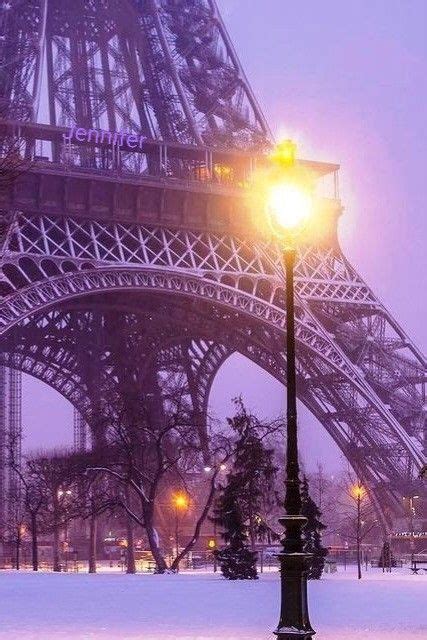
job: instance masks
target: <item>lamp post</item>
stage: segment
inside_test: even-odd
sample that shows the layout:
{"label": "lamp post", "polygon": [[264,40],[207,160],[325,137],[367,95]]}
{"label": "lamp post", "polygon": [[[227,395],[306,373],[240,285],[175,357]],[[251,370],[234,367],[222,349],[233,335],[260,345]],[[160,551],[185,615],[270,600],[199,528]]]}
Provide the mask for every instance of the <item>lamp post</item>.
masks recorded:
{"label": "lamp post", "polygon": [[[213,547],[214,551],[213,556],[213,570],[215,574],[218,568],[218,564],[216,552],[218,547],[217,532],[217,524],[216,519],[214,519],[213,526],[213,534],[215,543]],[[225,473],[227,469],[227,465],[225,462],[221,462],[217,468],[217,473],[221,472]],[[204,468],[204,472],[208,474],[213,471],[213,467],[210,465],[206,465]],[[215,491],[216,489],[215,485],[214,487]]]}
{"label": "lamp post", "polygon": [[[72,494],[72,490],[68,489],[67,490],[60,488],[57,492],[58,501],[61,500],[61,505],[63,509],[67,507],[67,502],[70,498]],[[68,541],[69,533],[68,520],[67,516],[65,520],[64,531],[64,538],[63,551],[65,558],[65,562],[67,568],[68,565]]]}
{"label": "lamp post", "polygon": [[[173,503],[175,510],[175,536],[176,558],[179,554],[179,511],[187,510],[188,506],[188,500],[187,496],[183,493],[180,492],[173,495]],[[177,567],[177,572],[179,572],[179,563]]]}
{"label": "lamp post", "polygon": [[409,517],[410,537],[411,564],[413,564],[414,558],[415,547],[414,524],[414,519],[415,511],[414,500],[420,497],[417,495],[410,495],[408,499],[409,503]]}
{"label": "lamp post", "polygon": [[281,580],[281,602],[280,619],[275,634],[279,640],[309,640],[315,633],[309,621],[307,590],[307,577],[311,556],[303,551],[302,530],[308,520],[301,513],[301,501],[299,473],[296,386],[295,330],[294,289],[294,270],[296,254],[295,239],[312,212],[313,204],[312,196],[306,180],[302,179],[295,161],[295,146],[290,140],[278,146],[273,158],[275,166],[273,170],[273,180],[269,187],[267,199],[267,210],[272,230],[283,246],[283,258],[286,282],[286,359],[287,433],[286,456],[285,504],[286,514],[278,520],[285,530],[279,555]]}
{"label": "lamp post", "polygon": [[[366,491],[358,480],[358,483],[351,488],[351,494],[356,502],[357,512],[356,535],[357,562],[358,572],[358,579],[362,579],[361,564],[361,528],[363,523],[361,519],[361,507],[362,501],[366,494]],[[382,564],[385,564],[384,559]]]}

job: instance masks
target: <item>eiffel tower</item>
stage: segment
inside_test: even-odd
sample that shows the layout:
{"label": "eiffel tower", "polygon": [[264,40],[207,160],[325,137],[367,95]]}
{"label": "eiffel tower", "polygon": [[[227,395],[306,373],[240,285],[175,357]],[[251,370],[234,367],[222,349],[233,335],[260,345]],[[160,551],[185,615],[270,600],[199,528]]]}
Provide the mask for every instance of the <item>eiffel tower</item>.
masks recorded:
{"label": "eiffel tower", "polygon": [[[284,282],[280,252],[262,220],[248,205],[247,185],[255,167],[262,165],[272,140],[269,129],[236,54],[214,0],[10,0],[3,4],[0,21],[1,144],[11,136],[20,137],[32,167],[1,197],[0,284],[1,366],[35,376],[61,393],[78,411],[77,430],[87,427],[96,441],[93,415],[100,397],[107,398],[117,378],[116,335],[137,366],[142,389],[160,397],[164,373],[174,371],[185,377],[192,408],[200,424],[205,424],[212,380],[226,359],[237,351],[282,382],[285,378],[284,327]],[[425,358],[344,256],[337,235],[337,221],[342,212],[338,189],[338,165],[300,160],[320,186],[332,180],[334,188],[317,202],[322,231],[299,245],[296,272],[296,325],[299,397],[334,440],[368,490],[386,529],[403,510],[402,496],[412,495],[426,455]],[[4,418],[0,428],[4,440],[7,425]],[[199,434],[208,443],[207,426]],[[77,442],[85,442],[85,434],[77,433]]]}

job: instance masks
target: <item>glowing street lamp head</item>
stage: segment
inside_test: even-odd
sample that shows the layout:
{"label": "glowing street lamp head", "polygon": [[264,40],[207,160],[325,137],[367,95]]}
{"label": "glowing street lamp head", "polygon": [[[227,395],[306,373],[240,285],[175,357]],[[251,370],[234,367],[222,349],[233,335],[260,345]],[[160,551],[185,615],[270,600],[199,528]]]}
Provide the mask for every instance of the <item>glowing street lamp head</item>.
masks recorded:
{"label": "glowing street lamp head", "polygon": [[311,193],[301,185],[288,182],[282,182],[270,186],[267,201],[267,208],[273,224],[275,228],[284,232],[295,233],[304,226],[312,214],[313,206],[313,199]]}
{"label": "glowing street lamp head", "polygon": [[182,493],[178,493],[174,495],[173,500],[174,506],[178,509],[186,509],[188,506],[188,500],[186,495]]}
{"label": "glowing street lamp head", "polygon": [[296,161],[296,145],[290,140],[285,140],[277,145],[270,156],[271,166],[266,182],[266,206],[269,219],[275,233],[291,236],[296,235],[302,230],[313,212],[313,204],[312,181],[306,169]]}
{"label": "glowing street lamp head", "polygon": [[363,499],[366,493],[365,489],[362,485],[358,484],[359,485],[354,485],[351,489],[351,493],[354,498],[359,499]]}
{"label": "glowing street lamp head", "polygon": [[296,159],[297,147],[295,143],[290,139],[286,139],[278,143],[275,147],[273,151],[270,155],[271,159],[275,164],[283,166],[294,166]]}

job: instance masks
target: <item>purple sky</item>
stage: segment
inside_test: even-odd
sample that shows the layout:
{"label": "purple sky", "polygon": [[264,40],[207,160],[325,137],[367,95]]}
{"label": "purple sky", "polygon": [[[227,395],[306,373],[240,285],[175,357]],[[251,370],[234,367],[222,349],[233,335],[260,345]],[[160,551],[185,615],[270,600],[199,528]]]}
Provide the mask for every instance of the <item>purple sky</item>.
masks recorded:
{"label": "purple sky", "polygon": [[[427,239],[426,151],[427,147],[427,1],[373,0],[369,2],[333,0],[292,2],[265,0],[259,3],[246,0],[218,0],[219,6],[246,72],[273,131],[297,139],[302,156],[341,163],[341,195],[346,209],[340,223],[340,238],[345,253],[416,344],[426,350],[426,254],[424,244]],[[283,391],[279,384],[239,357],[235,357],[224,366],[214,385],[212,400],[215,411],[222,416],[229,411],[229,398],[242,392],[252,407],[263,413],[265,405],[273,415],[283,407]],[[59,396],[37,382],[25,380],[24,421],[27,432],[27,446],[72,441],[72,413]],[[309,467],[321,457],[335,467],[339,463],[339,454],[322,427],[304,412],[301,416],[303,455]]]}

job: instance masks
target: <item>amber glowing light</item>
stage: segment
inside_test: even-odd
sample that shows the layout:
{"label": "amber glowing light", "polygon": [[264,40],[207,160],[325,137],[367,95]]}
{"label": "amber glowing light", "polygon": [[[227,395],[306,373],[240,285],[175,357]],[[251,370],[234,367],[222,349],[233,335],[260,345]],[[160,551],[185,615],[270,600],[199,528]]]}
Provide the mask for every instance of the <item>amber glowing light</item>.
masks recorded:
{"label": "amber glowing light", "polygon": [[183,510],[188,508],[189,504],[188,497],[183,493],[176,493],[173,497],[173,505],[174,505],[176,509],[181,509]]}
{"label": "amber glowing light", "polygon": [[358,499],[363,499],[366,493],[366,492],[365,488],[361,485],[353,485],[351,489],[351,494],[353,498]]}
{"label": "amber glowing light", "polygon": [[268,157],[268,162],[254,171],[252,182],[253,188],[251,192],[253,210],[258,213],[260,221],[267,217],[269,223],[274,234],[281,236],[285,240],[291,242],[302,234],[307,228],[315,223],[314,211],[315,207],[313,173],[302,163],[297,161],[297,149],[292,140],[285,140],[275,146]]}
{"label": "amber glowing light", "polygon": [[297,146],[293,141],[289,139],[285,139],[277,144],[274,149],[270,155],[271,160],[275,163],[284,166],[293,166],[295,163],[297,150]]}
{"label": "amber glowing light", "polygon": [[267,204],[268,213],[273,217],[274,223],[286,230],[293,231],[305,225],[309,219],[311,215],[313,207],[313,202],[311,194],[302,187],[297,184],[284,182],[271,185],[268,193]]}
{"label": "amber glowing light", "polygon": [[304,227],[313,213],[313,198],[311,190],[308,185],[303,172],[296,162],[297,149],[295,143],[291,140],[285,140],[277,144],[270,156],[272,167],[266,199],[267,212],[275,226],[280,228],[285,232],[294,233]]}

